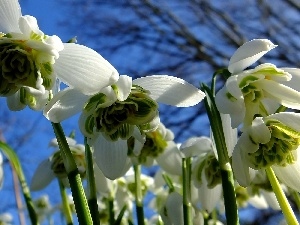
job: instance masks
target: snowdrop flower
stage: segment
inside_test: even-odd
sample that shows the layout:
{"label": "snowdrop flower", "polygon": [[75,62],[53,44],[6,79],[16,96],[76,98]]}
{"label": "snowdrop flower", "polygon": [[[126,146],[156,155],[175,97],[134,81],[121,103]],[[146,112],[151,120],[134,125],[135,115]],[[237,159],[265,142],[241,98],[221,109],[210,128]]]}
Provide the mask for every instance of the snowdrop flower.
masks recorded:
{"label": "snowdrop flower", "polygon": [[276,47],[272,42],[266,39],[255,39],[246,43],[239,48],[230,59],[228,70],[232,75],[227,80],[225,86],[216,94],[216,102],[219,112],[226,114],[230,114],[232,121],[232,127],[236,128],[240,123],[244,122],[244,127],[251,125],[254,115],[258,114],[264,116],[274,113],[280,105],[295,109],[300,109],[300,93],[286,85],[287,82],[291,80],[292,76],[288,71],[293,71],[288,69],[286,70],[278,68],[274,64],[266,63],[258,66],[253,69],[243,70],[258,60],[269,51]]}
{"label": "snowdrop flower", "polygon": [[[67,174],[65,168],[62,157],[61,157],[58,144],[56,139],[53,139],[50,143],[51,146],[57,148],[50,158],[42,161],[37,168],[33,176],[31,183],[31,190],[36,191],[44,188],[56,177],[62,180],[65,186],[69,186],[67,178]],[[73,138],[66,137],[67,141],[69,145],[78,169],[81,176],[84,177],[86,170],[85,153],[85,149],[84,145],[80,144],[76,144],[76,142]]]}
{"label": "snowdrop flower", "polygon": [[250,169],[258,170],[266,168],[271,166],[279,180],[280,180],[289,187],[294,189],[300,192],[300,185],[299,181],[300,175],[300,163],[297,156],[299,150],[300,140],[300,124],[297,122],[300,121],[300,115],[295,113],[287,112],[283,112],[264,117],[256,117],[253,121],[251,126],[246,129],[239,139],[234,149],[232,157],[232,165],[235,177],[240,185],[245,187],[250,185],[251,181],[253,178],[253,173]]}
{"label": "snowdrop flower", "polygon": [[39,223],[40,222],[41,222],[46,218],[50,216],[54,211],[54,208],[51,206],[48,195],[43,195],[37,199],[33,201],[34,208],[38,216]]}
{"label": "snowdrop flower", "polygon": [[156,75],[140,78],[133,80],[128,76],[122,75],[116,83],[99,91],[99,93],[92,95],[86,95],[75,89],[69,88],[58,93],[49,103],[45,108],[44,115],[53,122],[59,122],[77,113],[82,111],[79,123],[80,128],[83,134],[90,139],[89,143],[94,149],[94,153],[96,158],[96,162],[102,171],[108,178],[113,179],[124,175],[128,167],[128,151],[127,140],[132,136],[140,142],[141,149],[145,141],[143,135],[146,132],[156,129],[159,124],[158,113],[158,102],[179,107],[188,107],[198,104],[204,97],[204,93],[192,85],[179,78],[163,75]]}
{"label": "snowdrop flower", "polygon": [[7,97],[7,101],[8,105],[11,110],[20,110],[28,105],[31,109],[41,110],[51,97],[53,88],[57,78],[64,82],[70,86],[76,88],[84,93],[91,94],[95,93],[100,89],[113,83],[118,79],[118,73],[105,59],[93,50],[81,45],[70,43],[63,44],[59,37],[55,35],[51,36],[46,35],[39,29],[37,21],[35,17],[26,15],[22,16],[20,6],[18,0],[0,0],[0,57],[1,61],[0,74],[0,96]]}
{"label": "snowdrop flower", "polygon": [[168,129],[161,123],[160,122],[157,128],[158,129],[152,130],[154,131],[145,132],[145,143],[143,143],[142,148],[138,147],[137,148],[138,144],[134,137],[131,137],[128,141],[128,143],[129,155],[134,164],[142,164],[146,166],[150,166],[153,165],[154,161],[159,155],[163,154],[163,153],[169,144],[168,143],[173,141],[174,137],[174,135],[172,131]]}

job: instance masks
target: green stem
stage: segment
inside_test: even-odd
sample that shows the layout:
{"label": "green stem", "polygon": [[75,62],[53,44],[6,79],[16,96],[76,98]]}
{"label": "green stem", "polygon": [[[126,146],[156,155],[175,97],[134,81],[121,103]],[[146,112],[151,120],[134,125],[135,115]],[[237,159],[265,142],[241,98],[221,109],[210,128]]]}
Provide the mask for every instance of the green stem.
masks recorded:
{"label": "green stem", "polygon": [[93,224],[87,201],[84,190],[82,184],[81,178],[76,164],[71,151],[68,144],[64,133],[60,123],[52,123],[53,129],[57,139],[59,146],[61,155],[63,159],[64,164],[67,174],[72,193],[79,224],[86,224],[88,225]]}
{"label": "green stem", "polygon": [[100,225],[100,221],[98,208],[97,199],[97,194],[95,180],[94,170],[93,155],[89,145],[87,143],[87,139],[86,136],[84,140],[85,146],[85,152],[87,167],[86,174],[87,174],[88,194],[87,199],[88,197],[88,203],[94,225]]}
{"label": "green stem", "polygon": [[114,225],[115,224],[115,220],[114,205],[114,200],[112,196],[110,196],[107,200],[108,209],[109,213],[109,223],[110,225]]}
{"label": "green stem", "polygon": [[32,225],[37,225],[39,224],[37,215],[35,211],[31,197],[30,191],[27,184],[23,171],[22,167],[17,155],[13,149],[8,145],[0,141],[0,149],[2,149],[4,153],[13,166],[18,177],[22,190],[25,201],[31,222]]}
{"label": "green stem", "polygon": [[204,84],[202,84],[201,89],[205,92],[206,96],[204,100],[205,105],[209,119],[216,147],[218,156],[218,160],[222,179],[222,184],[225,208],[225,213],[227,221],[227,224],[234,225],[239,224],[238,209],[237,207],[235,191],[233,175],[228,155],[225,138],[223,131],[223,127],[221,117],[219,112],[216,106],[213,95],[208,87]]}
{"label": "green stem", "polygon": [[190,157],[188,158],[182,158],[182,167],[183,187],[183,211],[184,221],[184,225],[192,225],[193,223],[192,218],[192,214],[191,195],[191,159]]}
{"label": "green stem", "polygon": [[72,225],[73,223],[72,215],[69,202],[68,203],[68,198],[66,193],[65,188],[61,180],[60,179],[58,180],[59,184],[60,192],[62,199],[63,212],[66,219],[66,221],[68,225]]}
{"label": "green stem", "polygon": [[138,225],[144,225],[144,218],[143,201],[142,191],[141,180],[141,165],[134,165],[133,168],[134,166],[135,183],[135,187],[136,187],[135,191],[136,209]]}
{"label": "green stem", "polygon": [[271,167],[267,167],[265,170],[272,187],[273,190],[276,196],[278,202],[280,206],[288,225],[297,225],[299,224],[293,211],[282,189],[280,185],[274,172]]}

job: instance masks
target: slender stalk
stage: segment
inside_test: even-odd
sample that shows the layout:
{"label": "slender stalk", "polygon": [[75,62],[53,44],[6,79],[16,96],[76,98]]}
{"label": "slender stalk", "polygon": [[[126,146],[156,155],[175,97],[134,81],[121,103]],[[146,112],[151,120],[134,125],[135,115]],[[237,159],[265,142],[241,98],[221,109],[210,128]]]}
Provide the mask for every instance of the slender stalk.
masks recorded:
{"label": "slender stalk", "polygon": [[15,171],[17,174],[21,187],[24,199],[25,199],[26,204],[29,215],[31,222],[32,225],[37,225],[39,224],[37,215],[35,211],[31,197],[30,191],[28,186],[19,160],[17,155],[13,149],[9,146],[1,141],[0,142],[0,148],[1,148],[8,159],[13,166]]}
{"label": "slender stalk", "polygon": [[66,193],[65,188],[61,180],[59,178],[58,183],[59,181],[59,187],[62,200],[63,212],[64,215],[67,223],[67,225],[72,225],[73,223],[72,215],[70,207],[68,200],[67,194]]}
{"label": "slender stalk", "polygon": [[109,215],[109,223],[110,225],[114,225],[115,224],[115,220],[114,205],[114,199],[110,196],[107,200],[108,209]]}
{"label": "slender stalk", "polygon": [[273,190],[276,196],[278,202],[280,206],[288,225],[297,225],[299,224],[293,211],[282,189],[280,185],[274,172],[271,167],[267,167],[265,170],[272,187]]}
{"label": "slender stalk", "polygon": [[64,133],[60,123],[52,123],[53,129],[57,139],[64,164],[67,174],[69,182],[71,189],[79,224],[86,224],[88,225],[93,224],[87,201],[84,190],[82,184],[81,178],[76,164],[68,144]]}
{"label": "slender stalk", "polygon": [[192,218],[192,214],[191,195],[191,159],[190,157],[188,158],[182,158],[182,167],[183,187],[183,211],[184,221],[184,225],[192,225],[193,223]]}
{"label": "slender stalk", "polygon": [[228,155],[223,128],[221,117],[216,106],[213,95],[210,89],[204,84],[202,84],[201,89],[205,92],[206,96],[204,100],[205,105],[209,119],[216,147],[218,156],[218,160],[222,179],[222,184],[225,208],[225,213],[227,221],[227,224],[234,225],[240,224],[239,223],[238,210],[236,200],[233,175]]}
{"label": "slender stalk", "polygon": [[136,209],[138,225],[144,225],[144,219],[143,202],[142,189],[141,182],[141,178],[140,180],[141,174],[141,165],[134,165],[133,168],[134,166],[135,183],[135,187],[136,187],[135,191]]}
{"label": "slender stalk", "polygon": [[85,146],[85,152],[87,167],[86,171],[87,177],[88,190],[88,194],[87,199],[88,197],[88,203],[94,225],[100,225],[100,221],[98,208],[97,199],[97,194],[95,180],[94,169],[94,165],[93,154],[91,150],[89,145],[87,144],[87,140],[86,136],[84,140]]}
{"label": "slender stalk", "polygon": [[23,209],[22,211],[23,206],[20,194],[19,183],[17,175],[13,165],[10,162],[10,164],[12,171],[13,178],[14,190],[17,206],[18,210],[18,214],[20,223],[20,225],[25,225],[26,223],[24,212]]}

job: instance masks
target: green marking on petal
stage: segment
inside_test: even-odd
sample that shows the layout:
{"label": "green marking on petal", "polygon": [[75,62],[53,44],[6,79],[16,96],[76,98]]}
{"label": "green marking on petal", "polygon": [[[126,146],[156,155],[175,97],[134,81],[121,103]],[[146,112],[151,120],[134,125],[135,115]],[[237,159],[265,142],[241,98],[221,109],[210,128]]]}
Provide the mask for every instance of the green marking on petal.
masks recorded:
{"label": "green marking on petal", "polygon": [[252,153],[248,153],[249,160],[251,164],[254,169],[261,169],[270,166],[274,165],[285,166],[294,163],[295,159],[293,151],[297,149],[300,144],[300,132],[299,132],[284,124],[277,120],[268,120],[265,124],[269,127],[271,134],[271,138],[269,142],[265,144],[259,144],[259,148],[256,152]]}
{"label": "green marking on petal", "polygon": [[249,75],[245,77],[240,81],[239,86],[239,88],[242,89],[249,85],[250,84],[258,80],[259,80],[259,78],[255,76],[251,75]]}

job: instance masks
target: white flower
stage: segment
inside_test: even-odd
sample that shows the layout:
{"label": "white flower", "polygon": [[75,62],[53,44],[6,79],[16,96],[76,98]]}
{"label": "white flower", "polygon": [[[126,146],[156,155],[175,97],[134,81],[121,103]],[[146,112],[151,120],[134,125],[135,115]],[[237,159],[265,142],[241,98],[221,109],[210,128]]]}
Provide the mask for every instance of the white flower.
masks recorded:
{"label": "white flower", "polygon": [[[56,139],[54,139],[50,142],[50,146],[55,147],[56,151],[49,158],[42,161],[38,166],[33,176],[30,187],[34,191],[40,190],[46,187],[55,177],[59,178],[63,182],[65,186],[69,186],[65,169],[62,158],[60,154],[59,147]],[[86,171],[85,152],[85,147],[81,144],[76,144],[76,142],[73,138],[66,137],[69,146],[80,174],[84,176]]]}
{"label": "white flower", "polygon": [[230,60],[228,70],[233,74],[227,80],[225,86],[216,94],[216,102],[219,112],[226,114],[230,114],[232,121],[232,127],[237,127],[240,123],[244,122],[244,126],[250,126],[254,116],[257,114],[264,116],[274,113],[280,105],[295,109],[300,109],[300,93],[290,87],[286,84],[291,80],[292,76],[288,71],[292,71],[288,69],[281,69],[270,63],[266,63],[258,66],[253,69],[245,70],[244,69],[254,63],[266,53],[276,47],[273,43],[265,39],[256,39],[243,44],[234,54]]}
{"label": "white flower", "polygon": [[17,0],[0,0],[0,56],[1,60],[0,87],[0,96],[7,97],[8,105],[11,110],[21,110],[27,105],[33,109],[41,110],[51,97],[53,88],[57,78],[69,85],[87,94],[92,94],[96,93],[101,89],[115,82],[118,78],[118,73],[105,59],[93,50],[84,46],[72,43],[63,44],[59,37],[46,35],[39,29],[36,18],[29,16],[22,16],[20,6]]}
{"label": "white flower", "polygon": [[[97,164],[105,175],[110,179],[114,179],[123,175],[128,170],[128,160],[127,156],[128,152],[127,141],[132,136],[142,144],[139,144],[141,150],[145,141],[143,133],[156,129],[159,124],[158,113],[158,105],[156,101],[180,107],[186,107],[195,105],[201,101],[204,97],[204,93],[190,84],[181,79],[165,75],[156,75],[140,78],[133,80],[128,76],[122,75],[116,83],[109,87],[104,88],[96,94],[90,95],[83,94],[78,90],[70,88],[60,92],[53,98],[45,108],[44,115],[53,122],[59,122],[77,113],[82,111],[79,123],[80,128],[83,134],[90,139],[89,143],[94,149]],[[138,148],[134,151],[138,152]]]}
{"label": "white flower", "polygon": [[266,168],[271,166],[279,180],[288,186],[298,191],[300,190],[300,185],[299,181],[300,175],[300,163],[297,156],[299,150],[300,140],[300,123],[296,122],[300,120],[300,115],[295,113],[283,112],[264,117],[258,117],[254,119],[251,126],[246,129],[239,139],[237,144],[234,149],[232,157],[232,165],[235,177],[240,185],[245,187],[250,185],[253,178],[253,172],[251,172],[250,168],[257,170]]}
{"label": "white flower", "polygon": [[0,214],[0,224],[3,225],[12,225],[13,223],[13,216],[9,213],[4,213]]}

